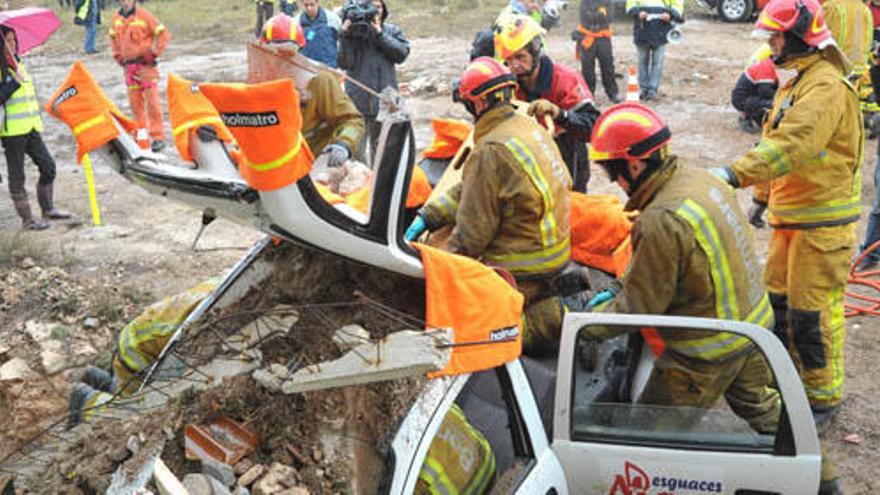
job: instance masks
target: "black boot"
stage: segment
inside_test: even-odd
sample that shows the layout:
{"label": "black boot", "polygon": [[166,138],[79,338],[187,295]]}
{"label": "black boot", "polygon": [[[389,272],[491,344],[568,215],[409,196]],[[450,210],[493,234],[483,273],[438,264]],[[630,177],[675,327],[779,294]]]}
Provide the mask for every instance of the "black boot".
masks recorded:
{"label": "black boot", "polygon": [[87,366],[82,378],[81,381],[94,389],[109,393],[114,393],[115,385],[115,381],[113,375],[109,372],[103,369],[90,365]]}
{"label": "black boot", "polygon": [[33,218],[28,200],[26,195],[21,196],[14,196],[12,197],[15,208],[22,221],[22,227],[27,230],[44,230],[49,228],[49,224],[39,219]]}
{"label": "black boot", "polygon": [[54,190],[54,186],[51,182],[50,184],[37,184],[37,196],[40,207],[42,211],[42,215],[44,219],[67,219],[71,218],[71,214],[65,211],[55,208],[53,202]]}

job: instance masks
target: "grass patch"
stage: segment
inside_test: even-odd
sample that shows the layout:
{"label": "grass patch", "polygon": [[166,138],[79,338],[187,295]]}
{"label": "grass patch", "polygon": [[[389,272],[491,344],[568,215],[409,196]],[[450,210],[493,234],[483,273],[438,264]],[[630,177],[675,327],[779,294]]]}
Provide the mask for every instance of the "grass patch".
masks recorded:
{"label": "grass patch", "polygon": [[36,238],[28,232],[23,232],[15,229],[0,232],[0,268],[8,268],[14,266],[21,260],[29,257],[39,264],[41,260],[45,259],[47,254],[47,246],[45,242]]}

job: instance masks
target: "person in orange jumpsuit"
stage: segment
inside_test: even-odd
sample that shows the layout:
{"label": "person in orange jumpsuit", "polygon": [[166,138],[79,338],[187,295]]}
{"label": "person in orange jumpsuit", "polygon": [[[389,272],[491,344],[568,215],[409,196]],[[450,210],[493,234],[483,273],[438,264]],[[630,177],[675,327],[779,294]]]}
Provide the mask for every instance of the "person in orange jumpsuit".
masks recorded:
{"label": "person in orange jumpsuit", "polygon": [[119,0],[120,8],[112,19],[109,33],[111,49],[116,62],[125,69],[125,77],[128,88],[129,102],[139,127],[137,139],[142,143],[146,143],[148,128],[152,151],[157,152],[165,147],[162,110],[158,91],[159,73],[157,64],[171,37],[169,31],[147,10],[136,5],[136,0]]}

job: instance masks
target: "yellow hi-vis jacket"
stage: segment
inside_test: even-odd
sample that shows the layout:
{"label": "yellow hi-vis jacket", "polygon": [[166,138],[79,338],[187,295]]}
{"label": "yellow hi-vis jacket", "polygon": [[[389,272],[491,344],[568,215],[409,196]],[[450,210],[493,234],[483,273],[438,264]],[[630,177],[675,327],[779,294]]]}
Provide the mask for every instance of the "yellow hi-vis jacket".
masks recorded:
{"label": "yellow hi-vis jacket", "polygon": [[845,78],[840,67],[826,59],[826,49],[821,52],[798,58],[786,63],[783,67],[797,70],[798,75],[777,91],[773,106],[764,124],[762,137],[757,146],[730,167],[742,187],[770,180],[769,219],[773,228],[809,228],[858,222],[860,213],[861,166],[864,144],[862,122],[857,93]]}
{"label": "yellow hi-vis jacket", "polygon": [[453,403],[429,448],[428,454],[422,466],[414,493],[418,495],[430,494],[435,495],[480,495],[486,492],[495,474],[495,457],[488,442],[483,435],[468,422],[458,405]]}
{"label": "yellow hi-vis jacket", "polygon": [[5,108],[5,120],[0,128],[0,137],[6,137],[26,135],[33,130],[43,132],[43,124],[40,115],[40,107],[33,84],[32,79],[23,64],[19,60],[16,72],[20,80],[20,86],[4,104]]}
{"label": "yellow hi-vis jacket", "polygon": [[861,0],[827,0],[822,3],[825,22],[832,34],[837,44],[853,66],[851,74],[857,78],[866,73],[869,68],[870,55],[873,38],[873,18],[869,8]]}
{"label": "yellow hi-vis jacket", "polygon": [[[604,312],[708,317],[752,323],[770,329],[773,323],[773,314],[763,279],[763,269],[754,252],[752,233],[730,187],[704,170],[679,165],[675,156],[669,156],[662,167],[640,186],[626,205],[627,211],[641,211],[632,227],[633,256],[626,272],[617,284],[620,291],[611,302],[599,308]],[[728,333],[712,333],[690,330],[662,331],[667,348],[692,358],[707,361],[723,360],[752,349],[749,339]],[[614,329],[601,327],[587,328],[593,337],[606,338],[615,335]]]}
{"label": "yellow hi-vis jacket", "polygon": [[165,299],[149,307],[120,331],[117,337],[117,353],[114,360],[114,372],[121,387],[125,388],[131,376],[136,375],[146,370],[159,355],[178,327],[196,307],[204,299],[213,291],[217,284],[216,280],[209,280],[185,292]]}
{"label": "yellow hi-vis jacket", "polygon": [[517,277],[555,273],[570,260],[569,218],[570,202],[568,192],[571,179],[551,135],[532,118],[516,113],[511,105],[501,105],[482,115],[476,123],[474,137],[475,147],[465,163],[461,182],[423,207],[421,213],[429,229],[433,231],[445,225],[455,225],[449,242],[451,251],[479,259],[489,265],[502,267]]}

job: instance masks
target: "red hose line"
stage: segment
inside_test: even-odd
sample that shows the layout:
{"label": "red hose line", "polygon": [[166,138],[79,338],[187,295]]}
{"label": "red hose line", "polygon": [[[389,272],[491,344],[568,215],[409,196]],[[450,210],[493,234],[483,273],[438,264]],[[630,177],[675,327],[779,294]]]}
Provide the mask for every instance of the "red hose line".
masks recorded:
{"label": "red hose line", "polygon": [[[865,315],[876,316],[880,316],[880,269],[874,269],[859,271],[856,269],[861,263],[863,259],[880,246],[880,240],[872,245],[866,250],[855,257],[849,272],[847,280],[848,285],[856,285],[866,287],[870,290],[868,294],[861,294],[849,291],[845,291],[845,296],[850,299],[850,302],[845,302],[845,316],[848,317]],[[852,301],[860,301],[868,304],[858,304]]]}

